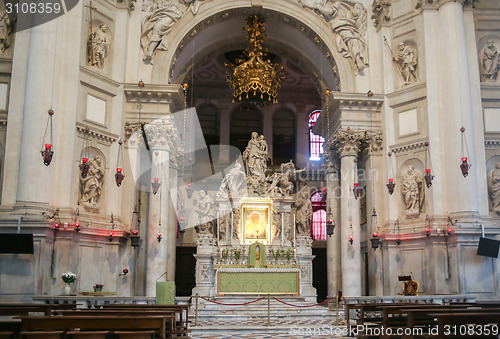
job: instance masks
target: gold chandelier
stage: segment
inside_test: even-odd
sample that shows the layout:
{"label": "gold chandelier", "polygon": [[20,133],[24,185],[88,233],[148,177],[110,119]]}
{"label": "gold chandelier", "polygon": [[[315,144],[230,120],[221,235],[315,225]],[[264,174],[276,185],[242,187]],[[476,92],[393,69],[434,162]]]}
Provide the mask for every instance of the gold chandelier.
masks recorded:
{"label": "gold chandelier", "polygon": [[266,60],[267,51],[263,49],[262,43],[266,35],[265,21],[263,17],[257,15],[253,15],[246,19],[247,24],[244,28],[247,33],[247,38],[249,45],[244,53],[247,58],[246,60],[237,60],[238,66],[226,63],[227,80],[232,89],[233,95],[233,102],[238,101],[263,106],[264,104],[277,103],[277,95],[285,75],[282,64],[272,64],[268,57]]}

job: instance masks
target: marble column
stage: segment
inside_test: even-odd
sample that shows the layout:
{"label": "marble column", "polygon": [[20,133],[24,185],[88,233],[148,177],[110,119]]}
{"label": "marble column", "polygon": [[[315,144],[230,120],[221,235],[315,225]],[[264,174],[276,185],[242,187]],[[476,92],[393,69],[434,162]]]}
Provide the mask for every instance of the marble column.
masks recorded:
{"label": "marble column", "polygon": [[[51,107],[52,99],[54,95],[51,90],[55,78],[49,75],[55,73],[53,60],[56,56],[57,19],[44,24],[36,26],[31,29],[29,45],[25,86],[22,111],[9,111],[10,114],[22,116],[22,128],[18,129],[15,136],[10,135],[12,130],[8,128],[7,137],[8,142],[10,137],[14,138],[13,142],[9,142],[9,147],[20,141],[18,167],[16,172],[17,178],[16,209],[34,209],[40,211],[49,212],[52,201],[54,183],[56,179],[52,172],[43,163],[40,154],[40,148],[48,116],[47,112]],[[5,170],[14,169],[15,164],[6,166]],[[9,172],[7,172],[5,178],[9,178]],[[6,188],[5,193],[10,193]],[[35,15],[34,20],[38,20]],[[58,160],[54,158],[54,163]]]}
{"label": "marble column", "polygon": [[[361,296],[361,263],[360,240],[360,230],[359,199],[355,199],[353,192],[354,184],[356,179],[357,161],[360,144],[363,137],[363,133],[357,133],[348,129],[338,131],[333,137],[333,145],[337,150],[340,157],[341,165],[341,175],[340,182],[342,195],[341,200],[341,222],[340,233],[342,276],[343,296]],[[351,245],[348,238],[353,237],[353,242]]]}
{"label": "marble column", "polygon": [[326,169],[327,173],[327,207],[332,214],[336,226],[333,235],[327,237],[327,285],[328,283],[327,297],[332,297],[336,295],[338,291],[342,289],[341,272],[340,232],[340,203],[341,193],[338,170],[336,170],[333,157],[328,156],[327,159]]}
{"label": "marble column", "polygon": [[[151,183],[155,177],[159,178],[160,188],[156,194],[150,193],[147,239],[147,260],[146,283],[146,296],[156,296],[156,282],[167,281],[167,264],[169,245],[169,212],[168,203],[170,199],[169,194],[169,181],[170,177],[169,154],[168,142],[167,140],[170,122],[166,120],[160,120],[147,124],[145,127],[146,133],[152,154],[152,164]],[[162,238],[158,243],[158,234],[161,234]]]}
{"label": "marble column", "polygon": [[[371,241],[373,233],[378,233],[380,239],[380,221],[385,219],[382,218],[383,210],[383,199],[380,197],[385,197],[387,192],[383,192],[386,176],[383,170],[382,145],[382,132],[375,132],[371,137],[369,141],[369,146],[365,150],[365,165],[367,181],[366,190],[367,228],[367,235],[366,235],[368,251],[368,269],[369,295],[383,296],[383,270],[381,248],[374,250],[371,246]],[[377,218],[373,217],[374,209],[377,214]]]}
{"label": "marble column", "polygon": [[[168,205],[168,221],[166,233],[167,233],[167,242],[168,246],[167,251],[167,281],[175,281],[176,263],[177,223],[177,215],[176,211],[178,203],[176,194],[168,194],[168,201],[165,201],[164,205],[165,209]],[[174,154],[170,153],[170,165],[169,172],[170,188],[177,187],[177,165],[173,159],[173,155]]]}

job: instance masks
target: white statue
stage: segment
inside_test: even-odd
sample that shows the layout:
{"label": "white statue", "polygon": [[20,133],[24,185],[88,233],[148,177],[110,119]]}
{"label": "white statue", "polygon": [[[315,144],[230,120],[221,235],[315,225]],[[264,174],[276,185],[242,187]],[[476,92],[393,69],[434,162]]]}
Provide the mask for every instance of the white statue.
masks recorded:
{"label": "white statue", "polygon": [[497,162],[494,169],[489,172],[488,177],[488,185],[492,211],[500,215],[500,162]]}
{"label": "white statue", "polygon": [[296,208],[296,216],[295,216],[297,235],[310,235],[310,229],[312,213],[312,205],[309,194],[309,189],[307,186],[301,189],[297,195]]}
{"label": "white statue", "polygon": [[361,3],[349,1],[327,0],[298,0],[303,6],[311,9],[323,16],[330,26],[336,37],[336,44],[338,52],[347,58],[353,58],[355,69],[358,73],[368,66],[366,43],[364,37],[366,30],[367,12]]}
{"label": "white statue", "polygon": [[483,49],[480,56],[481,66],[481,81],[485,82],[488,81],[493,82],[497,80],[500,67],[500,56],[496,47],[493,40],[489,40],[486,45]]}
{"label": "white statue", "polygon": [[406,86],[412,82],[417,82],[416,70],[417,64],[417,55],[415,50],[409,46],[404,44],[405,43],[400,43],[398,53],[394,57],[394,61],[399,64],[399,68],[405,84]]}
{"label": "white statue", "polygon": [[423,209],[425,194],[424,188],[425,184],[424,178],[422,174],[415,170],[414,166],[410,165],[407,170],[407,174],[403,176],[402,181],[402,189],[401,187],[404,202],[405,204],[406,213],[409,215],[419,214]]}
{"label": "white statue", "polygon": [[152,12],[142,21],[141,46],[144,53],[144,61],[150,62],[157,50],[168,50],[167,37],[174,25],[184,14],[190,7],[194,16],[198,12],[200,1],[196,0],[186,0],[164,1],[157,0],[153,2],[150,1],[145,4],[144,10]]}
{"label": "white statue", "polygon": [[291,159],[289,163],[282,163],[280,167],[280,172],[276,172],[268,177],[267,180],[271,183],[268,189],[267,188],[267,192],[273,195],[282,196],[289,196],[293,191],[294,187],[294,183],[291,179],[298,173],[306,170],[304,169],[300,170],[296,170]]}
{"label": "white statue", "polygon": [[80,177],[81,202],[95,207],[98,203],[102,194],[102,189],[105,172],[105,169],[102,164],[102,160],[100,156],[95,156],[93,160],[88,161],[89,165],[89,169],[86,177],[84,178]]}
{"label": "white statue", "polygon": [[246,189],[246,177],[244,172],[243,172],[241,164],[238,161],[234,166],[225,176],[222,181],[218,191],[216,195],[218,197],[226,196],[230,193],[233,197],[240,194],[243,193],[243,189]]}
{"label": "white statue", "polygon": [[198,198],[193,206],[194,212],[198,214],[198,225],[194,228],[201,234],[213,234],[213,222],[216,217],[215,200],[208,194],[203,190],[198,191]]}
{"label": "white statue", "polygon": [[99,29],[89,35],[88,44],[88,64],[102,69],[104,65],[104,61],[106,57],[109,53],[108,52],[109,43],[107,39],[107,33],[108,29],[107,25],[103,23],[99,27]]}
{"label": "white statue", "polygon": [[259,136],[258,132],[252,132],[250,140],[243,154],[243,160],[245,164],[246,173],[250,176],[254,176],[260,178],[265,177],[265,172],[267,168],[267,160],[268,147],[263,135]]}
{"label": "white statue", "polygon": [[0,1],[0,51],[3,55],[10,46],[10,41],[9,43],[11,33],[12,33],[13,26],[9,17],[6,11],[5,5],[5,1]]}

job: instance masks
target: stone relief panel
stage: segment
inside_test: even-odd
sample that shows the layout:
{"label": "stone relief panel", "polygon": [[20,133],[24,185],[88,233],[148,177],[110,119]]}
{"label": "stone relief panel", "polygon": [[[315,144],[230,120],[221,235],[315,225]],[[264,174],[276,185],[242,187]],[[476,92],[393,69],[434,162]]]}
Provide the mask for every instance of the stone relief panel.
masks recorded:
{"label": "stone relief panel", "polygon": [[9,49],[11,45],[14,34],[14,30],[15,22],[17,18],[7,13],[4,1],[0,1],[0,19],[1,17],[0,24],[0,56],[4,56],[9,54]]}
{"label": "stone relief panel", "polygon": [[478,57],[480,70],[480,76],[481,82],[486,83],[497,83],[498,78],[498,74],[500,70],[500,55],[498,51],[498,47],[500,46],[500,39],[496,37],[491,36],[487,36],[480,40],[478,45],[479,49],[479,53]]}
{"label": "stone relief panel", "polygon": [[417,217],[424,211],[425,193],[425,184],[423,163],[416,159],[409,159],[403,163],[400,169],[401,183],[401,192],[406,217]]}
{"label": "stone relief panel", "polygon": [[355,71],[360,72],[368,66],[368,57],[366,40],[365,39],[367,27],[367,10],[361,3],[352,1],[326,0],[327,1],[315,0],[297,0],[303,7],[311,9],[317,14],[321,16],[330,26],[335,36],[335,40],[338,52],[342,54],[343,57],[352,59]]}
{"label": "stone relief panel", "polygon": [[102,203],[103,197],[103,186],[106,170],[105,157],[98,149],[89,147],[88,153],[90,154],[88,162],[90,167],[85,178],[80,175],[79,177],[80,185],[80,193],[79,202],[88,210],[98,209]]}
{"label": "stone relief panel", "polygon": [[152,60],[157,50],[168,51],[168,35],[177,21],[190,9],[192,14],[196,15],[199,9],[199,5],[203,0],[144,0],[142,10],[145,15],[141,27],[141,45],[144,55],[143,60],[147,63],[152,63]]}
{"label": "stone relief panel", "polygon": [[112,35],[110,30],[108,26],[103,22],[99,20],[93,20],[92,23],[91,31],[88,36],[87,41],[87,65],[94,67],[98,69],[103,70],[107,67],[108,59],[110,54]]}
{"label": "stone relief panel", "polygon": [[417,70],[418,62],[417,51],[416,44],[411,41],[400,42],[393,56],[393,60],[397,67],[399,73],[403,84],[405,86],[418,82]]}
{"label": "stone relief panel", "polygon": [[494,213],[498,216],[500,216],[500,156],[496,156],[489,159],[486,166],[487,170],[487,179],[488,187],[489,203],[490,211]]}

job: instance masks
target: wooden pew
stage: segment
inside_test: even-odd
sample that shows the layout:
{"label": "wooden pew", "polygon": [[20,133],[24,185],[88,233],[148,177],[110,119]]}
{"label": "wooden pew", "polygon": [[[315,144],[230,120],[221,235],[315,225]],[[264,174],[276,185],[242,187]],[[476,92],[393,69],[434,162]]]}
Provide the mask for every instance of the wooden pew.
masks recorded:
{"label": "wooden pew", "polygon": [[[438,333],[438,338],[498,338],[500,327],[500,311],[491,312],[491,309],[484,309],[480,312],[475,311],[467,313],[438,313],[430,314],[437,319]],[[492,324],[496,325],[496,334],[488,335],[484,334],[485,326],[477,327],[482,329],[484,333],[480,334],[477,331],[472,333],[467,333],[463,336],[460,330],[470,329],[466,326],[469,324],[478,325],[485,325]],[[447,329],[451,331],[450,333],[446,333]]]}
{"label": "wooden pew", "polygon": [[43,313],[47,316],[51,314],[55,310],[67,310],[76,309],[76,304],[36,304],[34,303],[30,304],[12,303],[14,304],[0,303],[0,316],[17,315],[27,315],[30,313]]}
{"label": "wooden pew", "polygon": [[179,321],[183,326],[184,330],[188,330],[189,321],[188,317],[189,313],[189,304],[175,305],[168,305],[146,304],[110,304],[108,305],[101,305],[102,309],[111,310],[132,310],[136,312],[141,312],[145,310],[174,310],[179,316]]}
{"label": "wooden pew", "polygon": [[71,330],[80,329],[80,331],[91,330],[123,330],[127,331],[132,330],[153,330],[159,334],[160,338],[164,339],[173,337],[173,333],[175,317],[173,316],[161,315],[142,316],[138,314],[134,316],[102,316],[98,317],[94,316],[20,316],[22,322],[21,327],[22,331],[44,330],[48,331],[55,330],[63,330],[67,331]]}
{"label": "wooden pew", "polygon": [[[148,309],[141,309],[140,311],[132,309],[82,309],[67,311],[60,311],[54,312],[60,315],[67,316],[93,316],[97,317],[104,316],[136,316],[138,313],[141,316],[149,316],[153,315],[160,316],[164,315],[171,316],[176,316],[176,310],[166,310],[157,308],[152,310]],[[177,323],[173,331],[176,336],[187,336],[189,331],[182,322]]]}

